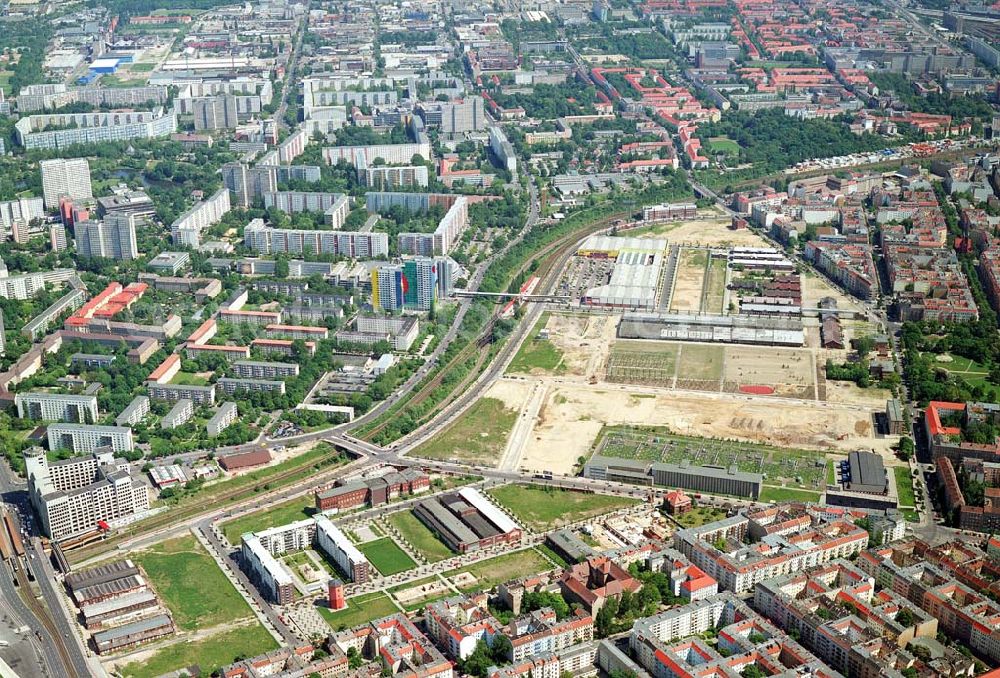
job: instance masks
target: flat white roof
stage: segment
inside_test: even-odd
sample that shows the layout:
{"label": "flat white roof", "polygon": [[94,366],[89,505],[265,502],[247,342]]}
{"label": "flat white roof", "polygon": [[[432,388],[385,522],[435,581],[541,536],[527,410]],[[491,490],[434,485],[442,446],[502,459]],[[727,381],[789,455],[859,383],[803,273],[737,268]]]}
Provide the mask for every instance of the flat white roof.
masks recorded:
{"label": "flat white roof", "polygon": [[467,502],[475,508],[502,531],[506,533],[519,529],[518,525],[477,490],[473,488],[463,488],[458,492]]}
{"label": "flat white roof", "polygon": [[354,545],[346,535],[325,516],[321,515],[317,515],[314,519],[318,530],[322,530],[331,540],[334,544],[344,552],[349,560],[356,563],[367,562],[366,558]]}

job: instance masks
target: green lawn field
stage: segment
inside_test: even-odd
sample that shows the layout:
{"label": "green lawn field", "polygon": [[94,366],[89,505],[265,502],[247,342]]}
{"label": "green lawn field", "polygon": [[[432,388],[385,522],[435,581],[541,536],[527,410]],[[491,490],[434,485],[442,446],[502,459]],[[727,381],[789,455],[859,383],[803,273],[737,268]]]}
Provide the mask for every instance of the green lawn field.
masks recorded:
{"label": "green lawn field", "polygon": [[723,136],[719,137],[710,138],[707,145],[710,152],[715,153],[720,153],[736,155],[739,153],[740,147],[737,142],[727,137]]}
{"label": "green lawn field", "polygon": [[446,577],[453,577],[462,573],[470,573],[477,579],[476,583],[462,586],[456,582],[456,586],[463,591],[467,591],[491,588],[496,585],[514,579],[536,573],[555,569],[540,553],[532,549],[526,549],[485,560],[469,566],[444,573]]}
{"label": "green lawn field", "polygon": [[436,436],[413,451],[411,456],[438,460],[447,460],[456,459],[462,462],[492,467],[496,466],[506,446],[508,437],[517,418],[517,412],[509,408],[499,399],[484,397],[475,402],[461,417]]}
{"label": "green lawn field", "polygon": [[389,576],[413,568],[416,562],[390,538],[384,538],[362,544],[358,548],[368,559],[375,568],[384,576]]}
{"label": "green lawn field", "polygon": [[558,373],[565,371],[562,352],[551,341],[537,339],[540,331],[546,327],[549,319],[549,313],[543,313],[509,365],[507,371],[513,373],[553,372]]}
{"label": "green lawn field", "polygon": [[402,535],[411,546],[422,554],[429,563],[434,563],[455,555],[445,544],[436,537],[434,533],[419,520],[412,511],[407,510],[391,514],[388,518],[389,523]]}
{"label": "green lawn field", "polygon": [[170,610],[176,624],[180,629],[192,631],[209,628],[222,623],[231,622],[251,616],[251,610],[208,553],[193,536],[185,536],[159,543],[148,550],[135,553],[131,557],[139,563],[147,574],[155,591]]}
{"label": "green lawn field", "polygon": [[124,678],[152,678],[193,665],[198,664],[204,676],[213,675],[216,670],[235,661],[238,657],[259,655],[278,648],[278,644],[262,625],[256,623],[249,626],[245,626],[222,632],[200,640],[175,643],[155,652],[151,657],[142,661],[128,664],[120,670],[120,675]]}
{"label": "green lawn field", "polygon": [[675,520],[684,528],[698,527],[719,520],[727,516],[725,511],[708,506],[700,506],[678,516],[674,516]]}
{"label": "green lawn field", "polygon": [[759,501],[764,502],[781,502],[790,501],[815,502],[819,500],[821,495],[820,493],[807,490],[803,490],[795,488],[764,486],[761,490]]}
{"label": "green lawn field", "polygon": [[334,630],[339,630],[354,627],[376,619],[391,615],[399,611],[390,598],[384,592],[377,592],[347,599],[348,608],[338,611],[333,611],[323,606],[315,607]]}
{"label": "green lawn field", "polygon": [[618,497],[535,486],[511,484],[491,489],[490,493],[494,499],[508,508],[522,524],[536,531],[553,529],[566,524],[602,515],[611,511],[638,503],[634,500]]}
{"label": "green lawn field", "polygon": [[315,501],[313,495],[306,495],[282,503],[267,509],[251,513],[223,524],[222,531],[228,541],[232,544],[238,544],[243,533],[261,531],[269,528],[288,524],[311,516],[315,511]]}
{"label": "green lawn field", "polygon": [[898,496],[898,501],[900,506],[911,507],[915,506],[915,497],[913,489],[913,479],[910,471],[908,467],[894,467],[893,469]]}

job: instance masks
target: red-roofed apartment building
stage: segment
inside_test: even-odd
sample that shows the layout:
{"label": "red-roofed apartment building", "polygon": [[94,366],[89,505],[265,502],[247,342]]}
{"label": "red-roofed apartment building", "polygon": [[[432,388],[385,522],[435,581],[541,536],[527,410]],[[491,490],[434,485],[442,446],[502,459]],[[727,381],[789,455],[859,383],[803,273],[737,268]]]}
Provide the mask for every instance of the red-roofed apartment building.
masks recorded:
{"label": "red-roofed apartment building", "polygon": [[593,615],[597,614],[608,598],[619,598],[625,590],[635,593],[641,589],[642,584],[621,567],[605,556],[591,558],[569,568],[560,577],[559,584],[564,597],[569,603],[578,602]]}

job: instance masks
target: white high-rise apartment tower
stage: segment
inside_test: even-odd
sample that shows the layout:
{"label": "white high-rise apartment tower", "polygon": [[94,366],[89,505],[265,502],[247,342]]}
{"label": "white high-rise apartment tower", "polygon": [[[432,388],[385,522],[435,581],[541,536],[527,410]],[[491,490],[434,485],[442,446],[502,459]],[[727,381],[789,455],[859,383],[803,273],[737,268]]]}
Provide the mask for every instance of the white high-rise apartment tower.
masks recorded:
{"label": "white high-rise apartment tower", "polygon": [[41,161],[40,165],[42,178],[44,204],[47,209],[58,208],[60,197],[67,196],[75,200],[89,199],[93,198],[90,169],[87,159],[53,159]]}

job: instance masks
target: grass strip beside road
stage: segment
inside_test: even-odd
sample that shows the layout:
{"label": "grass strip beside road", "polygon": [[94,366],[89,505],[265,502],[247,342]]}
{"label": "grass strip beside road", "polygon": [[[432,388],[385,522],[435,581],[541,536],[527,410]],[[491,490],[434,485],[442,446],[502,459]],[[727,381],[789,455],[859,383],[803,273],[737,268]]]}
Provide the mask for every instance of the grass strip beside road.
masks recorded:
{"label": "grass strip beside road", "polygon": [[896,484],[899,505],[903,507],[915,507],[915,497],[913,487],[913,479],[909,467],[898,466],[893,468],[894,476]]}
{"label": "grass strip beside road", "polygon": [[425,443],[416,448],[409,456],[444,461],[455,460],[469,464],[495,467],[502,455],[518,415],[516,411],[507,407],[503,401],[495,398],[483,397],[478,400],[458,419]]}
{"label": "grass strip beside road", "polygon": [[818,502],[821,496],[821,493],[805,490],[795,488],[783,487],[763,486],[758,500],[766,503],[771,501],[778,502],[792,501],[811,502]]}

